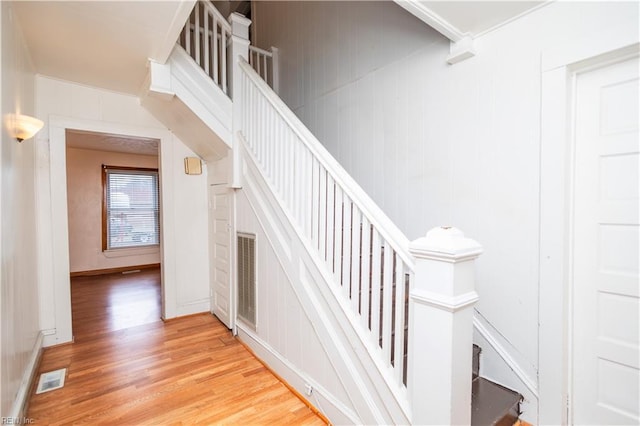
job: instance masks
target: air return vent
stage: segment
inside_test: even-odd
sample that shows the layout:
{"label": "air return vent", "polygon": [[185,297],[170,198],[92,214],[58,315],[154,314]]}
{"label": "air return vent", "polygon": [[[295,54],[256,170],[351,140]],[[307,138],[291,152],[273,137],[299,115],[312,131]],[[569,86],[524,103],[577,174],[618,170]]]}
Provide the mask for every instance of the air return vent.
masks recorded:
{"label": "air return vent", "polygon": [[238,317],[255,329],[256,323],[256,303],[255,252],[255,235],[243,234],[239,233],[237,239],[238,290]]}
{"label": "air return vent", "polygon": [[37,389],[35,394],[39,394],[61,388],[64,386],[65,377],[66,373],[66,368],[57,370],[41,374]]}

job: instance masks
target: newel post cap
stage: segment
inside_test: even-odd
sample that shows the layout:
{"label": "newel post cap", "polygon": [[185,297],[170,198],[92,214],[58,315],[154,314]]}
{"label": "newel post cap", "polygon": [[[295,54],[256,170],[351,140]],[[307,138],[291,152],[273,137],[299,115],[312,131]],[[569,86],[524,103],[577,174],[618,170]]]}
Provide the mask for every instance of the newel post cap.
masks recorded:
{"label": "newel post cap", "polygon": [[425,259],[445,261],[453,263],[463,261],[475,259],[483,252],[482,246],[474,240],[465,237],[463,232],[455,227],[447,226],[440,226],[432,229],[428,231],[425,237],[418,238],[410,243],[409,249],[413,256],[418,259]]}

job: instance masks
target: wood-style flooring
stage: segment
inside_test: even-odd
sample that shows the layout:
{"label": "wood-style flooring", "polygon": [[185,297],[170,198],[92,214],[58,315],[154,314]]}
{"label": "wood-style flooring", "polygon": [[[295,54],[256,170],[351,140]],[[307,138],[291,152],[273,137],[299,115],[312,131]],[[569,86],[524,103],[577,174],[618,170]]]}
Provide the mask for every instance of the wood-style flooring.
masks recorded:
{"label": "wood-style flooring", "polygon": [[133,274],[74,278],[72,282],[72,292],[74,343],[45,349],[39,368],[40,373],[67,367],[66,383],[63,388],[37,395],[32,391],[27,416],[37,424],[69,424],[73,423],[138,425],[239,424],[325,424],[308,407],[268,370],[213,316],[204,314],[164,322],[160,320],[159,270],[148,270]]}

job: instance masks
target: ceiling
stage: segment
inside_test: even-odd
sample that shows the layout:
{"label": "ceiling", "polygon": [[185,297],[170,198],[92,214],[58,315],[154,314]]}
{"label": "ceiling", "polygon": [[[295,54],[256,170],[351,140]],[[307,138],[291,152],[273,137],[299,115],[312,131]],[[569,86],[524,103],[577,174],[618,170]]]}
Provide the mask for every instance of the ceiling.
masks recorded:
{"label": "ceiling", "polygon": [[393,0],[399,5],[439,31],[453,41],[458,41],[467,36],[474,38],[510,20],[541,6],[550,3],[550,0],[538,1],[509,0],[503,1],[460,1],[456,0],[444,1],[408,0]]}
{"label": "ceiling", "polygon": [[66,133],[66,142],[68,147],[82,149],[116,152],[157,156],[158,152],[159,140],[155,139],[98,133],[75,130],[68,130]]}
{"label": "ceiling", "polygon": [[[168,57],[183,26],[196,0],[97,1],[86,0],[82,1],[19,1],[15,3],[15,9],[27,42],[37,73],[52,77],[124,93],[138,94],[146,77],[148,57],[164,64]],[[446,1],[394,0],[400,5],[451,39],[457,41],[466,35],[476,36],[495,26],[546,2],[543,1]]]}
{"label": "ceiling", "polygon": [[195,1],[20,1],[15,3],[15,9],[37,73],[61,79],[124,93],[138,94],[146,77],[148,57],[163,62],[169,55]]}
{"label": "ceiling", "polygon": [[[14,7],[37,73],[51,77],[123,93],[139,95],[146,76],[149,57],[163,64],[169,56],[196,0],[86,1],[16,1]],[[401,6],[452,40],[457,41],[467,36],[478,36],[502,23],[545,3],[541,1],[447,1],[393,0]],[[75,134],[68,138],[70,146],[113,151],[157,154],[157,141],[139,140],[132,144],[125,142],[132,139],[113,135]]]}

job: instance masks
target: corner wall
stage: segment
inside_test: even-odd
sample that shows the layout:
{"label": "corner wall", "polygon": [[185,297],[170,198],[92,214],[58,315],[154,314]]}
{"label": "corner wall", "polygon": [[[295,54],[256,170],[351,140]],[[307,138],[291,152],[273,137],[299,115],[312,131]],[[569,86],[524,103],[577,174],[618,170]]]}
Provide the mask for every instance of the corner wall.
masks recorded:
{"label": "corner wall", "polygon": [[6,114],[20,113],[34,116],[34,70],[12,2],[2,1],[0,5],[0,55],[1,99],[0,118],[2,122],[2,131],[0,135],[0,309],[0,401],[0,414],[3,418],[15,415],[19,416],[27,389],[24,381],[30,377],[33,354],[38,354],[41,341],[39,337],[38,294],[37,256],[34,139],[19,143],[11,136],[4,120]]}
{"label": "corner wall", "polygon": [[433,226],[454,225],[482,244],[485,251],[477,263],[477,290],[479,294],[477,325],[487,335],[477,335],[475,340],[486,342],[486,336],[500,345],[499,351],[485,351],[483,375],[520,391],[528,398],[523,419],[536,424],[538,416],[539,320],[546,307],[539,305],[540,239],[540,167],[541,53],[572,40],[577,47],[591,42],[593,36],[614,28],[638,32],[638,3],[628,2],[554,2],[476,39],[476,56],[452,66],[446,64],[450,43],[393,2],[255,2],[255,33],[259,47],[278,46],[281,60],[280,94],[290,107],[411,240],[421,236]]}

